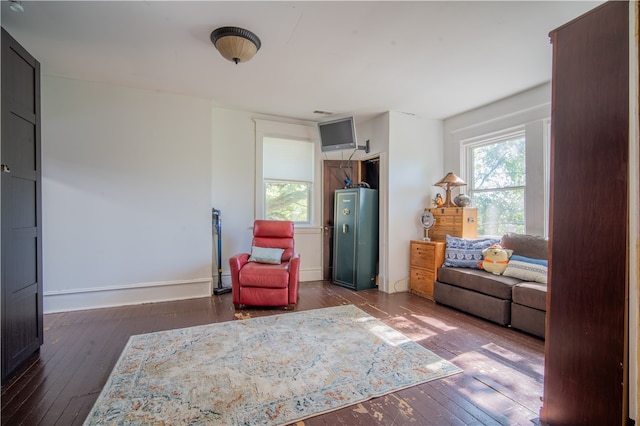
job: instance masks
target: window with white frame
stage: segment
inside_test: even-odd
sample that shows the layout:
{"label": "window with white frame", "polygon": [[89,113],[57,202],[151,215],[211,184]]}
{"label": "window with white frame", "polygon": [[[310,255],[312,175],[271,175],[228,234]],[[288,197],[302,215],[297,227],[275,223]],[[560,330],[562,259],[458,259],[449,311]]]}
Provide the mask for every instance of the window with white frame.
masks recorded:
{"label": "window with white frame", "polygon": [[265,136],[263,140],[263,153],[264,213],[265,219],[276,220],[290,220],[300,224],[310,224],[312,220],[312,200],[314,177],[314,145],[312,141],[277,138]]}
{"label": "window with white frame", "polygon": [[507,232],[525,233],[526,224],[525,217],[526,163],[526,142],[524,128],[520,131],[487,139],[476,140],[465,144],[465,161],[467,168],[467,188],[468,194],[472,199],[473,207],[478,208],[478,235],[500,236]]}

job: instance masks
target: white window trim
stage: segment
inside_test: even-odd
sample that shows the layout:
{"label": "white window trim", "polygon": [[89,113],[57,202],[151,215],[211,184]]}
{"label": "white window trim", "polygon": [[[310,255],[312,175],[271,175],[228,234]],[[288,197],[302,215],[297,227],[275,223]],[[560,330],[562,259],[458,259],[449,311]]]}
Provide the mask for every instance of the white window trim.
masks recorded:
{"label": "white window trim", "polygon": [[254,215],[255,219],[262,219],[265,217],[263,157],[263,137],[269,137],[296,140],[301,140],[312,142],[315,148],[314,153],[314,180],[310,202],[310,224],[300,224],[299,227],[312,226],[318,226],[321,219],[321,201],[320,184],[321,180],[320,169],[318,163],[321,158],[319,147],[317,128],[312,125],[304,125],[287,123],[258,119],[254,119],[256,135],[255,138],[255,194]]}
{"label": "white window trim", "polygon": [[444,119],[444,171],[460,172],[459,176],[465,179],[465,169],[461,141],[468,141],[479,135],[487,135],[525,125],[527,145],[527,184],[528,188],[526,202],[527,232],[536,235],[547,235],[545,223],[548,219],[548,194],[549,182],[548,175],[542,174],[545,167],[544,161],[548,161],[548,152],[544,153],[544,144],[547,137],[544,121],[551,117],[551,83],[546,83],[518,94],[449,118]]}
{"label": "white window trim", "polygon": [[460,161],[462,173],[461,178],[466,182],[470,182],[472,174],[472,165],[468,160],[470,150],[477,147],[490,144],[513,137],[517,137],[523,135],[526,137],[525,126],[521,125],[507,129],[482,135],[460,141],[461,148],[460,151]]}

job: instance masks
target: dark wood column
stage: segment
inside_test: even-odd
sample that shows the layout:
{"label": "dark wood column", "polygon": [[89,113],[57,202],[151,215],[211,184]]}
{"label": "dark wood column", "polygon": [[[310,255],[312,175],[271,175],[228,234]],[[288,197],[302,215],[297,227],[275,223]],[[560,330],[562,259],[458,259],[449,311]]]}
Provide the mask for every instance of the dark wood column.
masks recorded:
{"label": "dark wood column", "polygon": [[612,1],[602,5],[551,33],[553,48],[550,242],[549,293],[548,291],[544,397],[541,418],[544,423],[554,425],[612,425],[625,423],[628,417],[626,349],[627,337],[627,269],[629,129],[629,4],[625,1]]}

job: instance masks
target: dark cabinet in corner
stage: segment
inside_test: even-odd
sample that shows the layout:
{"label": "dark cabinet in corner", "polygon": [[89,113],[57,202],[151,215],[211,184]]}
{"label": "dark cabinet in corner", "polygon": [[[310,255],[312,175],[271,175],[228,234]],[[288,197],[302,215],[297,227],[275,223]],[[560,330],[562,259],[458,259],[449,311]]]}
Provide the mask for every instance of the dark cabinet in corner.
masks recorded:
{"label": "dark cabinet in corner", "polygon": [[2,28],[2,41],[1,156],[0,180],[1,188],[1,255],[2,327],[1,337],[2,355],[2,383],[41,347],[43,340],[42,272],[42,230],[40,144],[40,64]]}
{"label": "dark cabinet in corner", "polygon": [[334,238],[333,283],[358,291],[376,287],[378,248],[378,191],[374,189],[362,188],[335,190],[334,215]]}
{"label": "dark cabinet in corner", "polygon": [[[626,274],[628,225],[629,106],[629,2],[609,1],[550,33],[553,49],[550,235],[544,391],[541,422],[551,425],[624,425],[628,419],[627,361],[625,356],[627,340],[626,298],[628,283]],[[611,253],[603,260],[602,253]]]}

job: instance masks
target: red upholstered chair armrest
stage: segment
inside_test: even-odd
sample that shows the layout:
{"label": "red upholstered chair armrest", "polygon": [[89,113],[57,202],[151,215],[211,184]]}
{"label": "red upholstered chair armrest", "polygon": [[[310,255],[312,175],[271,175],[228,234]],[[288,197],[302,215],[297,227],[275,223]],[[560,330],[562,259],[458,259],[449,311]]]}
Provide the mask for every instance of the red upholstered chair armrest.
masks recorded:
{"label": "red upholstered chair armrest", "polygon": [[248,253],[241,253],[233,256],[229,258],[229,259],[230,266],[232,273],[234,269],[234,266],[238,271],[247,263],[250,256],[250,254]]}
{"label": "red upholstered chair armrest", "polygon": [[233,256],[229,258],[230,273],[232,284],[233,303],[239,303],[240,286],[239,279],[239,273],[242,267],[247,264],[250,256],[248,253],[242,253]]}
{"label": "red upholstered chair armrest", "polygon": [[297,304],[298,294],[299,273],[300,265],[300,258],[299,253],[294,253],[289,262],[289,304]]}

